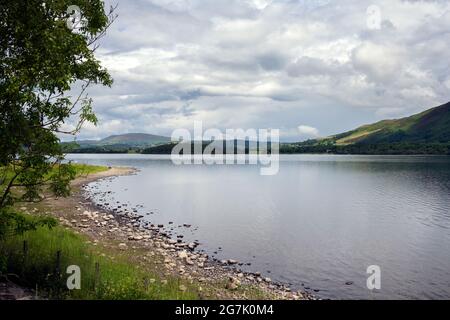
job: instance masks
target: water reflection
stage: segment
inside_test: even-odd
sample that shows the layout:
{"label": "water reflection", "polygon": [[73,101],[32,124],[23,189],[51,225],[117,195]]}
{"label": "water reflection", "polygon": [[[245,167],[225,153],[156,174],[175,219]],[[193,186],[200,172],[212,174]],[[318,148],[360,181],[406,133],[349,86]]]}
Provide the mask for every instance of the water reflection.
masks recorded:
{"label": "water reflection", "polygon": [[[166,156],[119,155],[71,155],[73,160],[95,164],[134,166],[141,170],[138,175],[123,177],[97,183],[100,188],[113,191],[114,200],[144,206],[139,210],[156,212],[149,218],[154,223],[193,224],[195,231],[175,230],[184,234],[187,240],[200,240],[202,248],[218,258],[232,258],[251,263],[250,270],[259,271],[275,279],[291,283],[294,288],[306,287],[319,290],[319,296],[328,298],[450,298],[450,161],[448,157],[406,156],[283,156],[278,176],[260,176],[258,166],[174,166]],[[382,289],[378,292],[369,292],[366,287],[366,267],[376,264],[382,268]]]}

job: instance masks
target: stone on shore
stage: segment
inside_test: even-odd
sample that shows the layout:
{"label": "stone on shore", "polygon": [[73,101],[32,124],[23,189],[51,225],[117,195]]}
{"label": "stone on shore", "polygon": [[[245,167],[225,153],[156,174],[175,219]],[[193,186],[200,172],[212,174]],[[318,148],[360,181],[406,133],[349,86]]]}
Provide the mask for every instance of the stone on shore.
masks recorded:
{"label": "stone on shore", "polygon": [[187,259],[188,257],[188,253],[184,250],[179,252],[178,253],[178,257],[181,259]]}
{"label": "stone on shore", "polygon": [[240,281],[232,277],[230,277],[228,282],[226,286],[226,289],[231,290],[236,290],[238,289],[240,285]]}

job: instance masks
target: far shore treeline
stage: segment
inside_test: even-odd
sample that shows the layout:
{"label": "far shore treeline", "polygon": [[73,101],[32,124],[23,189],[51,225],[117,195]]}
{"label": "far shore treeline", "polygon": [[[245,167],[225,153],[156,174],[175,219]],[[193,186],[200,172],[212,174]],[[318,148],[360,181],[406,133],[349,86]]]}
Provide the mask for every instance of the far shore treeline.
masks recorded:
{"label": "far shore treeline", "polygon": [[[344,146],[328,145],[310,145],[307,142],[303,143],[281,143],[279,150],[280,154],[345,154],[378,155],[450,155],[450,143],[398,143],[376,144],[357,144]],[[142,154],[167,155],[172,153],[172,150],[175,145],[173,142],[166,144],[154,146],[146,148],[141,148],[126,146],[104,146],[81,148],[75,144],[69,145],[64,143],[67,154],[134,154]],[[245,151],[246,154],[253,153],[248,148]],[[209,144],[203,143],[202,150]],[[192,150],[194,150],[194,144],[192,144]]]}
{"label": "far shore treeline", "polygon": [[[386,120],[363,126],[351,131],[329,137],[293,143],[281,143],[278,150],[282,154],[355,154],[378,155],[422,155],[426,154],[435,155],[450,155],[450,102],[445,104],[408,117],[394,120]],[[66,153],[123,153],[160,154],[171,154],[175,144],[167,137],[144,134],[127,134],[112,136],[99,141],[82,141],[62,144]],[[241,141],[240,153],[256,153],[259,146],[257,142],[252,144],[245,140],[245,148]],[[193,144],[191,150],[194,150],[194,144],[202,143],[202,152],[211,141],[201,142],[184,142]],[[234,153],[226,151],[230,149],[230,142],[223,142],[224,153]],[[236,154],[239,144],[235,141],[233,149]]]}

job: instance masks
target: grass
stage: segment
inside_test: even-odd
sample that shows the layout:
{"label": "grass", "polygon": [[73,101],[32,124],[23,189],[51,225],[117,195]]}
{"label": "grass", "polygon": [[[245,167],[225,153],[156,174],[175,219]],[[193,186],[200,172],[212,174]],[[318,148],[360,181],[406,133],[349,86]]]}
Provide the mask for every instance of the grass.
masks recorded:
{"label": "grass", "polygon": [[[107,300],[170,300],[225,298],[235,294],[249,298],[271,298],[267,294],[253,286],[243,286],[233,293],[228,293],[225,289],[225,282],[214,280],[200,283],[168,273],[162,267],[162,257],[155,255],[149,255],[146,248],[133,248],[123,251],[118,249],[118,241],[112,239],[94,243],[86,236],[60,226],[52,227],[41,226],[20,235],[10,235],[0,240],[0,276],[6,274],[15,282],[29,288],[37,288],[39,297],[52,299]],[[33,212],[32,214],[18,213],[24,217],[29,218],[38,217],[47,212],[64,212],[65,219],[71,219],[71,207],[65,207],[65,203],[59,203],[55,208],[55,203],[40,202],[27,206],[19,207],[26,204],[17,203],[14,210]],[[66,272],[67,266],[77,265],[81,271],[81,290],[68,290],[66,283],[69,276]],[[108,167],[73,164],[77,177],[106,171]],[[179,286],[184,286],[183,292]]]}
{"label": "grass", "polygon": [[369,131],[357,131],[341,139],[336,140],[336,145],[343,145],[350,144],[356,142],[361,139],[372,134],[376,133],[381,130],[379,129],[375,129],[377,130]]}
{"label": "grass", "polygon": [[76,164],[72,163],[71,165],[75,168],[77,176],[81,176],[90,174],[94,174],[106,171],[108,170],[108,167],[106,166],[98,166],[82,164]]}
{"label": "grass", "polygon": [[[37,288],[39,296],[52,299],[79,299],[136,300],[147,299],[156,300],[160,299],[169,300],[198,299],[197,289],[178,278],[170,277],[163,279],[149,268],[143,267],[137,264],[130,263],[130,253],[122,253],[114,252],[110,249],[93,245],[86,237],[59,226],[50,229],[44,225],[35,230],[31,230],[19,235],[12,235],[0,240],[0,274],[7,274],[16,282],[30,288]],[[68,290],[67,285],[67,280],[70,275],[66,273],[67,267],[72,265],[79,266],[81,273],[81,290]],[[109,169],[105,166],[96,166],[81,164],[72,164],[77,177],[98,173]],[[180,285],[186,287],[185,291],[180,291]],[[30,215],[18,213],[27,219]],[[6,176],[10,174],[7,169]]]}
{"label": "grass", "polygon": [[[94,174],[106,171],[109,169],[107,166],[99,166],[89,165],[85,164],[71,163],[72,168],[75,169],[76,175],[77,177],[84,176],[91,174]],[[14,172],[12,167],[0,167],[0,187],[4,186],[14,176]],[[45,176],[44,178],[50,177],[54,171],[58,170],[58,166],[56,164],[50,173]]]}
{"label": "grass", "polygon": [[[84,177],[89,175],[103,172],[109,169],[107,166],[98,166],[83,164],[76,164],[72,163],[71,166],[75,173],[75,178]],[[14,176],[14,172],[12,167],[4,167],[0,167],[0,195],[2,194],[8,184]],[[49,184],[48,180],[54,172],[58,171],[58,165],[52,166],[51,172],[48,173],[43,177],[42,190],[40,190],[46,192]],[[14,187],[10,189],[10,194],[19,199],[23,194],[23,187]]]}
{"label": "grass", "polygon": [[[21,284],[33,288],[37,288],[40,294],[51,299],[76,299],[123,300],[160,299],[169,300],[198,299],[197,293],[195,288],[177,278],[166,278],[164,282],[159,276],[128,262],[125,256],[121,256],[115,253],[106,252],[103,248],[98,248],[91,244],[82,236],[58,226],[50,230],[45,227],[41,227],[34,231],[29,231],[24,234],[11,237],[0,243],[3,273],[16,274]],[[79,266],[81,271],[81,290],[68,290],[66,285],[68,274],[66,273],[67,267],[73,265]],[[186,291],[180,291],[180,285],[186,286]],[[58,264],[57,252],[61,252]]]}

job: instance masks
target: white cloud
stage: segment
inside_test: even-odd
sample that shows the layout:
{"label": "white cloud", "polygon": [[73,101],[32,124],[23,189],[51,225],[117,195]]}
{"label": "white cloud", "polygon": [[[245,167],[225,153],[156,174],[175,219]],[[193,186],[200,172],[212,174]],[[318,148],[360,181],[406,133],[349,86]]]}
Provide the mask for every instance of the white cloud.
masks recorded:
{"label": "white cloud", "polygon": [[[260,128],[296,128],[298,123],[309,123],[321,129],[321,134],[326,135],[349,129],[364,122],[375,121],[385,115],[407,115],[444,102],[448,99],[450,63],[447,56],[450,48],[450,1],[437,1],[372,0],[368,1],[288,0],[139,0],[131,1],[119,0],[118,18],[102,41],[98,56],[116,81],[111,89],[95,87],[89,94],[94,98],[94,108],[100,119],[98,128],[88,128],[82,132],[82,137],[103,136],[112,131],[125,132],[129,130],[170,134],[170,129],[180,125],[186,126],[194,119],[207,121],[210,126]],[[380,31],[367,29],[367,8],[372,4],[380,6],[382,22]]]}
{"label": "white cloud", "polygon": [[319,136],[319,130],[316,128],[309,126],[305,125],[301,125],[297,127],[300,134],[306,136],[313,137],[315,138]]}
{"label": "white cloud", "polygon": [[355,69],[362,72],[368,79],[368,81],[377,81],[375,82],[392,81],[401,73],[406,61],[402,61],[402,57],[401,50],[393,46],[389,46],[381,45],[370,42],[363,43],[353,51],[353,65]]}
{"label": "white cloud", "polygon": [[272,0],[247,0],[247,2],[251,5],[249,6],[253,6],[258,9],[261,10],[265,9],[267,6],[271,4]]}

